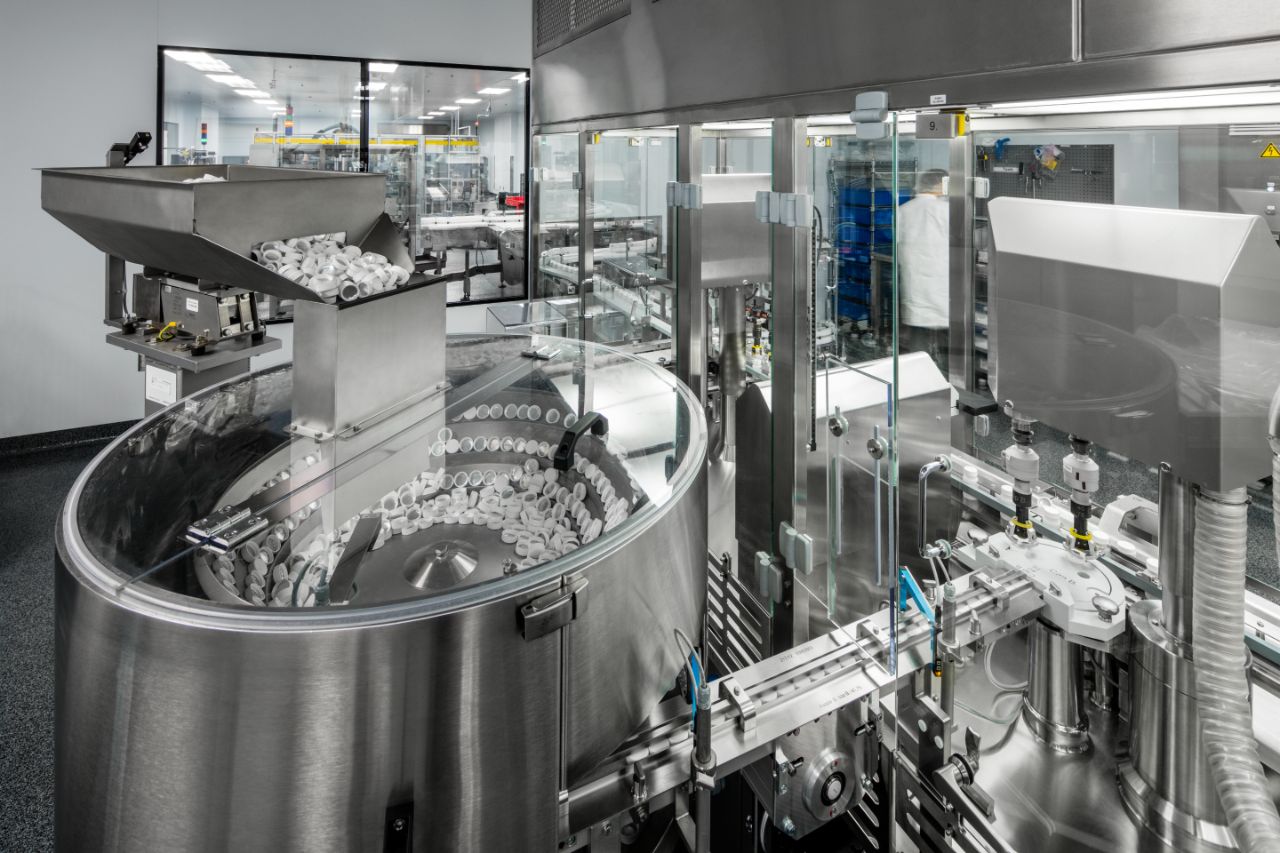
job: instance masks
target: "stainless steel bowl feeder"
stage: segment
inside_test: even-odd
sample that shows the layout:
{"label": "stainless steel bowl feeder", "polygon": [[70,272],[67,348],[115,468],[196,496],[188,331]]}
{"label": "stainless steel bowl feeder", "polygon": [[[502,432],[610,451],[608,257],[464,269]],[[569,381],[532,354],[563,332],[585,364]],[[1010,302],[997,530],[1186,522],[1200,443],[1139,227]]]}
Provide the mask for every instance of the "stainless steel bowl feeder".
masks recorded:
{"label": "stainless steel bowl feeder", "polygon": [[[57,673],[56,780],[59,850],[380,850],[404,841],[421,850],[552,850],[559,836],[559,796],[626,739],[673,687],[682,660],[673,629],[698,637],[705,593],[705,427],[692,395],[663,369],[605,347],[546,337],[444,337],[442,289],[415,286],[341,306],[298,300],[295,366],[242,375],[150,416],[106,448],[79,477],[60,516],[56,537]],[[105,251],[159,257],[156,245],[192,223],[132,230],[63,212],[62,221],[89,228]],[[364,182],[331,181],[330,210]],[[239,268],[222,249],[199,248],[227,269]],[[135,192],[137,185],[115,178],[97,185]],[[275,222],[267,237],[295,230]],[[228,191],[210,183],[195,193]]]}

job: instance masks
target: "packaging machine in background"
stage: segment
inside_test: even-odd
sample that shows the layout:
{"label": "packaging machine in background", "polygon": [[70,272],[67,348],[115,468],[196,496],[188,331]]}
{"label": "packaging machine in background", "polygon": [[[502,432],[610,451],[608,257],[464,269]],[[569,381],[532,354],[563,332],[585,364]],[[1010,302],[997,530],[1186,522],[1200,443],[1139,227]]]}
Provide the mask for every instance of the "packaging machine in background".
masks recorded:
{"label": "packaging machine in background", "polygon": [[[663,741],[688,711],[678,700],[569,796],[564,846],[597,850],[1269,850],[1278,824],[1257,760],[1275,769],[1280,612],[1268,482],[1273,456],[1274,347],[1280,342],[1280,263],[1270,208],[1277,180],[1260,154],[1274,138],[1275,85],[1252,63],[1280,60],[1280,25],[1256,3],[1217,16],[1190,4],[984,3],[980,12],[940,9],[908,22],[890,7],[796,7],[750,1],[729,20],[697,5],[614,4],[570,21],[556,17],[557,0],[536,3],[534,145],[531,221],[592,220],[605,138],[676,134],[667,210],[675,307],[671,366],[710,418],[709,595],[703,638],[713,703],[707,730],[696,725],[689,754],[671,755]],[[947,259],[950,320],[940,352],[908,352],[900,311],[905,247],[896,228],[924,173],[946,174],[941,255]],[[580,250],[575,291],[585,303],[601,282],[600,262]],[[719,204],[724,179],[748,183],[758,173],[738,212]],[[989,605],[1010,619],[995,627],[963,608]],[[812,57],[810,62],[741,63],[741,55]]]}
{"label": "packaging machine in background", "polygon": [[[1280,252],[1258,192],[1274,191],[1232,140],[1268,135],[1277,92],[1255,78],[1280,58],[1280,26],[1260,2],[1229,13],[1191,3],[985,2],[908,20],[892,7],[747,2],[729,19],[705,4],[538,2],[526,272],[536,299],[494,307],[492,334],[445,337],[443,287],[426,280],[338,305],[311,298],[249,260],[251,241],[340,228],[338,222],[272,216],[232,182],[193,187],[169,170],[48,170],[48,210],[111,255],[180,279],[298,297],[294,365],[228,379],[155,414],[105,450],[76,482],[58,527],[58,843],[61,849],[768,851],[1271,851],[1280,835],[1266,774],[1280,763],[1280,576],[1266,580],[1275,542],[1264,479],[1280,482]],[[903,346],[901,215],[920,172],[946,171],[947,355]],[[382,177],[247,171],[273,198],[306,191],[316,203],[290,206],[366,228],[384,209]],[[516,229],[488,219],[434,223],[440,241],[487,242]],[[198,193],[201,217],[142,218]],[[804,56],[805,62],[742,63],[741,56]],[[1113,197],[1062,200],[1069,184]],[[866,241],[842,232],[868,210]]]}

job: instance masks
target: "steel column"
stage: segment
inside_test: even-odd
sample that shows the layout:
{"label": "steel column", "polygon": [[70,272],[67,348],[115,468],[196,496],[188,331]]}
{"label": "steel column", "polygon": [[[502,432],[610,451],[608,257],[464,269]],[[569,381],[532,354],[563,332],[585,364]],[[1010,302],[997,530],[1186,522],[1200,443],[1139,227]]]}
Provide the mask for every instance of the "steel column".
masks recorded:
{"label": "steel column", "polygon": [[529,156],[526,201],[526,216],[525,231],[526,239],[525,254],[526,276],[526,299],[530,300],[542,298],[547,295],[542,292],[538,275],[538,268],[541,251],[541,168],[536,140],[529,143]]}
{"label": "steel column", "polygon": [[[770,533],[777,554],[779,527],[784,521],[804,533],[807,507],[807,468],[804,457],[810,452],[810,433],[813,416],[812,326],[811,319],[813,282],[810,278],[811,227],[771,226],[773,291],[770,327],[772,344],[772,520]],[[773,131],[773,191],[780,193],[811,193],[811,162],[803,147],[808,123],[802,119],[775,120]],[[775,650],[807,640],[808,597],[792,582],[775,614]]]}
{"label": "steel column", "polygon": [[[707,296],[701,285],[702,241],[701,210],[681,207],[675,211],[676,231],[676,289],[675,348],[677,377],[691,389],[704,411],[707,400]],[[678,128],[677,167],[677,181],[681,183],[701,183],[702,165],[702,130],[700,126],[685,124]]]}
{"label": "steel column", "polygon": [[1195,513],[1195,490],[1192,485],[1176,475],[1169,465],[1160,465],[1159,495],[1159,570],[1164,627],[1172,639],[1180,644],[1189,645],[1193,642],[1192,608]]}
{"label": "steel column", "polygon": [[[976,391],[975,312],[975,257],[973,241],[974,225],[974,156],[972,136],[966,133],[949,141],[949,165],[950,291],[948,348],[949,354],[949,379],[952,385],[963,390]],[[971,416],[963,415],[952,421],[952,444],[969,452],[973,451],[973,424]]]}
{"label": "steel column", "polygon": [[594,281],[594,223],[592,207],[594,194],[594,170],[596,133],[588,131],[578,133],[578,172],[579,208],[578,212],[579,230],[578,280],[579,324],[579,339],[586,340],[589,333],[590,325],[587,313]]}
{"label": "steel column", "polygon": [[[809,276],[811,228],[774,225],[771,229],[773,264],[773,290],[771,323],[773,399],[773,537],[777,536],[778,526],[785,521],[803,532],[807,499],[803,456],[809,452],[809,430],[812,419],[811,361],[812,347],[809,318],[812,286]],[[810,193],[810,161],[800,150],[806,133],[806,121],[789,119],[775,122],[773,137],[773,190],[780,193]]]}

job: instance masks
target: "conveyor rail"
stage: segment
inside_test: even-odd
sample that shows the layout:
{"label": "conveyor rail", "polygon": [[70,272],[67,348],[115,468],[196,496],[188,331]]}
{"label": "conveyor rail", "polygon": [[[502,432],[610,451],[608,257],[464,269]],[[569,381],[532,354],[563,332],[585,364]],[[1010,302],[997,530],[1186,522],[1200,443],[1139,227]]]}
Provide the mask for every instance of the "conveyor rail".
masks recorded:
{"label": "conveyor rail", "polygon": [[[768,754],[773,740],[830,712],[874,694],[904,676],[932,664],[929,625],[917,611],[899,616],[896,677],[886,669],[890,643],[889,611],[881,611],[736,672],[713,683],[712,736],[718,776],[724,776]],[[567,831],[580,832],[596,823],[673,790],[689,781],[692,743],[689,708],[677,698],[659,708],[660,721],[632,738],[603,763],[595,776],[569,791]],[[1012,570],[993,579],[1002,590],[999,596],[973,580],[974,574],[954,579],[959,594],[956,615],[961,642],[969,642],[997,631],[1037,611],[1043,603],[1026,576]],[[643,772],[643,791],[632,795],[636,764]],[[727,683],[731,698],[721,688]]]}

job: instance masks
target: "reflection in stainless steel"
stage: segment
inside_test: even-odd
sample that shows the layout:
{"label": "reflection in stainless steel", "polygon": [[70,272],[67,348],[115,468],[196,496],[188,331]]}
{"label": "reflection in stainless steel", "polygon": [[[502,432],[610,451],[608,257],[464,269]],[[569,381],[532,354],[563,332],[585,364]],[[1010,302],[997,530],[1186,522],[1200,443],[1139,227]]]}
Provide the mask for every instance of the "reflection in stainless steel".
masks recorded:
{"label": "reflection in stainless steel", "polygon": [[1267,474],[1266,414],[1275,389],[1280,383],[1280,250],[1262,221],[1253,216],[1006,198],[989,202],[996,251],[992,266],[991,376],[997,399],[1013,401],[1017,411],[1151,465],[1169,463],[1177,476],[1213,489],[1241,486]]}
{"label": "reflection in stainless steel", "polygon": [[[672,629],[697,636],[704,602],[705,522],[705,432],[698,417],[678,440],[684,461],[665,474],[665,451],[655,451],[649,469],[631,471],[651,498],[617,529],[553,562],[508,575],[467,539],[405,565],[415,552],[439,544],[437,528],[392,539],[370,555],[399,569],[356,576],[356,596],[344,607],[256,608],[205,601],[180,535],[184,525],[212,510],[242,482],[261,484],[261,461],[291,445],[316,446],[289,435],[290,371],[285,368],[235,380],[146,421],[106,449],[80,478],[66,504],[57,535],[58,704],[56,790],[60,850],[382,850],[388,808],[410,810],[414,850],[553,850],[558,839],[557,792],[597,764],[639,724],[669,689],[681,662]],[[592,369],[626,368],[631,381],[615,384],[631,393],[653,380],[665,415],[659,420],[625,396],[597,400],[615,434],[670,421],[690,397],[657,369],[614,353],[601,353]],[[520,339],[464,339],[450,349],[450,381],[460,388],[496,360],[518,357]],[[526,640],[516,616],[532,599],[554,600],[570,576],[587,582],[563,600],[568,618],[563,628]],[[412,477],[417,470],[382,470],[397,457],[389,454],[363,476]],[[559,365],[542,362],[538,393],[553,393]],[[490,434],[492,422],[464,421],[459,434]],[[373,580],[398,583],[395,594],[378,596]],[[627,464],[648,461],[637,441]],[[406,598],[414,579],[425,591]]]}
{"label": "reflection in stainless steel", "polygon": [[405,575],[410,584],[419,589],[442,590],[454,586],[469,576],[477,566],[478,551],[472,544],[454,539],[446,539],[421,548],[414,552],[406,562]]}

